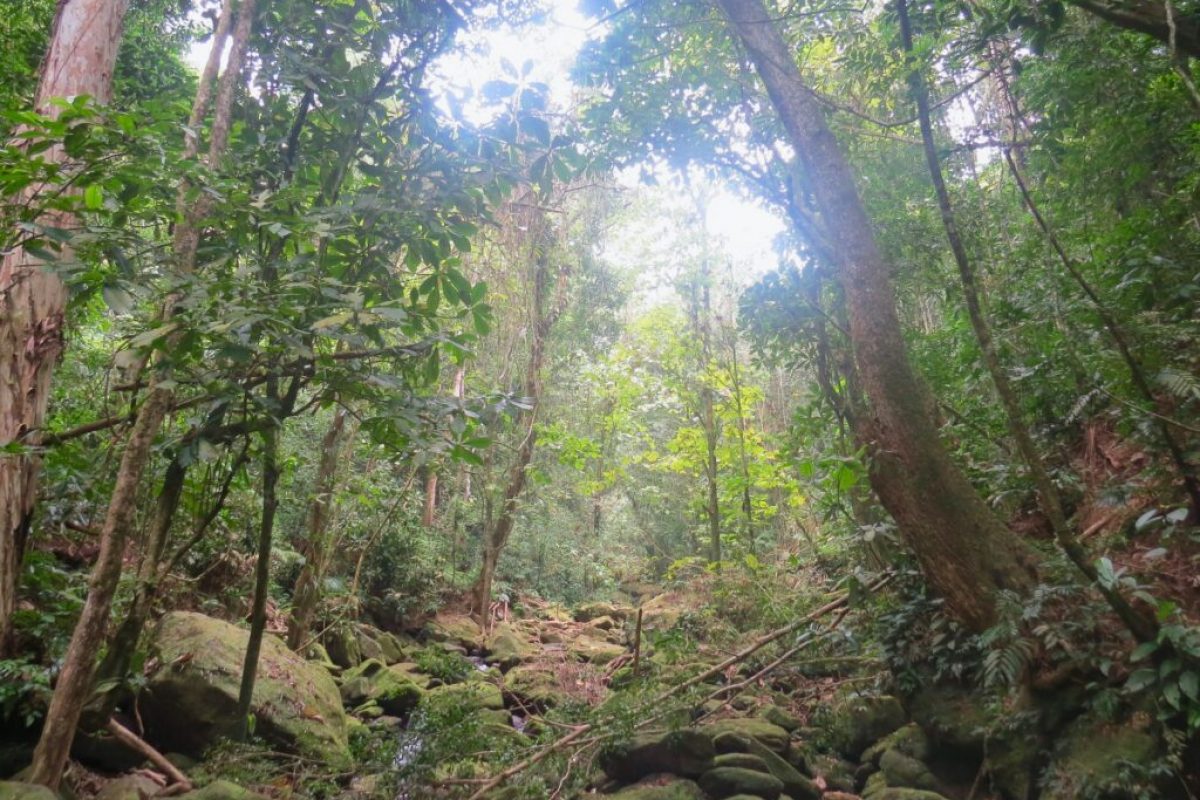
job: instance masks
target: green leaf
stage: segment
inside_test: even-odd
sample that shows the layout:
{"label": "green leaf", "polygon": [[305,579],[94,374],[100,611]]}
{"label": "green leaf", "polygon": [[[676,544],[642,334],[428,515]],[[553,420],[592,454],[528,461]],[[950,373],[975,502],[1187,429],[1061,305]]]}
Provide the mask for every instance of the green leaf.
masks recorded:
{"label": "green leaf", "polygon": [[1134,692],[1141,691],[1157,682],[1158,676],[1157,670],[1153,669],[1139,669],[1132,674],[1126,682],[1125,687],[1127,691]]}
{"label": "green leaf", "polygon": [[104,301],[113,312],[119,314],[129,314],[133,309],[134,303],[134,299],[131,293],[121,287],[115,286],[105,286],[102,290],[102,296]]}
{"label": "green leaf", "polygon": [[83,195],[86,208],[93,211],[101,210],[104,204],[103,189],[97,184],[90,184],[84,191]]}

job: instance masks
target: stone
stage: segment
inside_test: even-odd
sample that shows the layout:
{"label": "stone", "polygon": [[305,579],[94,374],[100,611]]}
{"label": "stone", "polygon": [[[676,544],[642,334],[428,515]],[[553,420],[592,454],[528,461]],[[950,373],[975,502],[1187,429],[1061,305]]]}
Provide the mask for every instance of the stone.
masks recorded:
{"label": "stone", "polygon": [[507,670],[523,662],[530,660],[536,656],[538,651],[524,636],[513,627],[505,623],[501,623],[496,625],[486,642],[485,649],[488,654],[488,661],[499,665],[502,670]]}
{"label": "stone", "polygon": [[897,698],[887,695],[873,696],[859,696],[846,698],[833,709],[830,727],[836,747],[844,756],[856,760],[868,746],[901,727],[906,723],[905,711]]}
{"label": "stone", "polygon": [[339,692],[344,704],[351,707],[360,706],[369,701],[376,703],[385,714],[401,716],[416,707],[424,693],[421,687],[404,672],[387,666],[379,659],[368,659],[344,674]]}
{"label": "stone", "polygon": [[949,800],[944,795],[931,791],[908,788],[886,787],[873,794],[864,793],[865,800]]}
{"label": "stone", "polygon": [[940,786],[930,769],[921,761],[894,748],[885,751],[879,761],[880,769],[890,787],[910,788],[934,791]]}
{"label": "stone", "polygon": [[682,615],[691,606],[686,600],[673,593],[659,595],[643,602],[642,606],[643,618],[643,627],[650,630],[665,631],[675,626]]}
{"label": "stone", "polygon": [[1042,790],[1039,796],[1042,800],[1064,800],[1082,797],[1125,797],[1122,787],[1130,786],[1130,780],[1144,782],[1149,765],[1161,759],[1162,752],[1158,740],[1142,726],[1127,722],[1122,724],[1109,722],[1089,713],[1077,719],[1060,735],[1052,756],[1040,780]]}
{"label": "stone", "polygon": [[500,687],[490,683],[479,681],[441,686],[431,689],[426,695],[430,701],[436,700],[440,702],[453,703],[478,709],[501,710],[505,708]]}
{"label": "stone", "polygon": [[888,750],[895,750],[919,760],[923,760],[929,757],[930,751],[929,740],[923,729],[917,723],[909,723],[881,739],[863,752],[861,758],[862,762],[878,766],[881,756]]}
{"label": "stone", "polygon": [[145,775],[137,774],[133,774],[120,777],[107,783],[96,796],[95,800],[141,800],[154,797],[160,793],[163,787]]}
{"label": "stone", "polygon": [[599,665],[605,665],[626,652],[626,647],[607,641],[593,638],[583,635],[567,645],[567,651],[579,660]]}
{"label": "stone", "polygon": [[763,719],[746,717],[742,718],[727,718],[710,724],[704,727],[714,737],[726,732],[741,734],[757,740],[770,749],[778,753],[783,753],[787,751],[789,744],[789,735],[787,731]]}
{"label": "stone", "polygon": [[318,642],[312,642],[306,649],[304,653],[305,657],[312,661],[320,664],[335,673],[343,669],[335,664],[329,655],[325,646]]}
{"label": "stone", "polygon": [[591,602],[578,606],[572,614],[576,622],[589,622],[606,617],[614,621],[618,620],[622,621],[630,616],[631,610],[627,607],[620,607],[614,604],[605,602]]}
{"label": "stone", "polygon": [[561,689],[554,674],[544,668],[522,665],[511,669],[504,677],[502,687],[503,694],[528,707],[542,711],[562,705],[568,697]]}
{"label": "stone", "polygon": [[778,800],[783,791],[783,784],[772,775],[738,767],[718,767],[705,772],[698,781],[700,788],[715,800],[722,800],[739,795],[750,795],[768,800]]}
{"label": "stone", "polygon": [[856,787],[853,764],[830,754],[813,754],[808,757],[808,774],[815,778],[823,780],[827,787],[836,791],[845,792],[853,792]]}
{"label": "stone", "polygon": [[44,786],[16,781],[0,781],[0,800],[59,800],[59,796]]}
{"label": "stone", "polygon": [[354,629],[354,633],[361,659],[374,659],[382,662],[386,661],[383,649],[375,637],[376,631],[363,624],[357,624]]}
{"label": "stone", "polygon": [[810,779],[776,753],[756,739],[752,738],[748,741],[750,753],[760,759],[765,765],[770,774],[782,783],[786,794],[795,800],[819,800],[822,791]]}
{"label": "stone", "polygon": [[363,659],[358,640],[353,631],[344,625],[338,625],[325,632],[323,639],[328,658],[337,666],[346,669],[357,666]]}
{"label": "stone", "polygon": [[802,724],[800,720],[784,709],[776,705],[772,705],[767,708],[762,715],[765,720],[782,728],[790,733],[800,728]]}
{"label": "stone", "polygon": [[[198,756],[218,739],[237,731],[242,723],[237,714],[242,666],[248,638],[247,629],[193,612],[171,612],[163,617],[156,629],[149,649],[158,666],[149,676],[137,700],[148,739],[162,749]],[[280,638],[267,634],[263,639],[251,707],[255,717],[255,734],[281,748],[342,769],[350,765],[347,723],[337,685],[327,670],[289,650]]]}
{"label": "stone", "polygon": [[453,645],[461,649],[465,652],[469,652],[478,647],[481,636],[480,626],[468,616],[444,613],[440,613],[427,623],[424,629],[427,637],[435,642]]}
{"label": "stone", "polygon": [[652,775],[631,786],[626,787],[609,796],[613,800],[702,800],[703,796],[696,782],[671,775]]}
{"label": "stone", "polygon": [[385,663],[390,665],[405,661],[407,657],[407,653],[406,649],[397,636],[389,632],[379,631],[376,639],[382,651],[382,659]]}
{"label": "stone", "polygon": [[656,773],[669,773],[691,778],[699,776],[711,767],[715,754],[711,736],[695,729],[682,729],[677,731],[640,734],[631,741],[614,747],[601,754],[600,765],[606,774],[617,780],[628,783]]}
{"label": "stone", "polygon": [[588,627],[594,629],[604,631],[609,631],[619,627],[618,623],[610,616],[606,615],[592,620],[587,623]]}
{"label": "stone", "polygon": [[910,700],[909,706],[913,720],[920,725],[937,752],[952,751],[956,754],[979,758],[984,754],[984,745],[991,718],[984,705],[986,701],[968,688],[952,686],[928,686],[916,693]]}
{"label": "stone", "polygon": [[200,789],[178,795],[179,800],[266,800],[262,795],[255,793],[226,780],[218,779]]}
{"label": "stone", "polygon": [[714,767],[737,767],[756,770],[762,772],[769,772],[766,763],[759,757],[750,753],[733,752],[733,753],[718,754],[713,761]]}

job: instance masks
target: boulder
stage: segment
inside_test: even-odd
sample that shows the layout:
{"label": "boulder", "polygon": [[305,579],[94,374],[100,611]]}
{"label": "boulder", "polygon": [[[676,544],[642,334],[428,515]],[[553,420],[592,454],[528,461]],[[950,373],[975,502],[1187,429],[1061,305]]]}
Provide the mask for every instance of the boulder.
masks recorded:
{"label": "boulder", "polygon": [[785,794],[793,800],[818,800],[821,796],[821,790],[794,766],[757,739],[741,733],[726,731],[714,736],[714,748],[719,754],[714,761],[714,766],[737,766],[754,769],[756,764],[761,765],[760,771],[769,773],[783,784]]}
{"label": "boulder", "polygon": [[374,659],[382,662],[386,661],[384,650],[375,635],[381,632],[362,624],[356,624],[354,628],[354,636],[362,659]]}
{"label": "boulder", "polygon": [[200,789],[178,795],[179,800],[265,800],[264,796],[250,791],[231,782],[226,780],[219,779],[212,782]]}
{"label": "boulder", "polygon": [[427,638],[435,642],[453,645],[462,649],[467,652],[474,650],[478,645],[481,637],[481,631],[478,624],[468,616],[448,613],[440,613],[427,623],[424,630]]}
{"label": "boulder", "polygon": [[613,800],[702,800],[703,796],[699,787],[693,781],[670,775],[653,775],[635,784],[624,788],[609,796]]}
{"label": "boulder", "polygon": [[762,772],[769,772],[766,763],[759,757],[750,753],[736,752],[717,754],[713,762],[714,767],[737,767],[756,770]]}
{"label": "boulder", "polygon": [[355,707],[370,702],[377,704],[383,713],[395,716],[403,715],[417,706],[423,694],[422,688],[403,671],[388,666],[376,659],[368,659],[344,674],[339,692],[345,706]]}
{"label": "boulder", "polygon": [[44,786],[16,781],[0,781],[0,800],[59,800],[59,796]]}
{"label": "boulder", "polygon": [[327,655],[334,664],[344,669],[356,666],[363,660],[358,638],[353,630],[344,625],[338,625],[325,632],[323,640]]}
{"label": "boulder", "polygon": [[107,783],[96,796],[94,800],[140,800],[158,795],[163,787],[145,775],[141,774],[132,774],[120,777]]}
{"label": "boulder", "polygon": [[1140,785],[1150,791],[1154,782],[1151,778],[1152,764],[1161,761],[1162,751],[1159,741],[1145,727],[1130,723],[1119,724],[1106,721],[1093,714],[1087,714],[1074,721],[1060,736],[1053,755],[1041,778],[1041,800],[1064,800],[1082,797],[1128,797],[1127,786]]}
{"label": "boulder", "polygon": [[800,720],[786,710],[776,705],[771,705],[762,714],[763,718],[790,733],[800,728],[802,724]]}
{"label": "boulder", "polygon": [[602,631],[612,631],[620,626],[611,616],[605,615],[589,621],[587,625],[589,628]]}
{"label": "boulder", "polygon": [[928,738],[923,729],[915,723],[910,723],[888,735],[866,749],[863,753],[860,760],[878,767],[883,754],[890,750],[896,750],[903,754],[919,760],[923,760],[929,757],[930,749]]}
{"label": "boulder", "polygon": [[626,647],[604,640],[593,638],[584,634],[567,645],[568,652],[579,660],[599,665],[605,665],[626,652]]}
{"label": "boulder", "polygon": [[772,775],[748,769],[736,767],[718,767],[705,772],[698,781],[700,788],[715,800],[723,800],[739,795],[749,795],[767,800],[778,800],[783,791],[783,784]]}
{"label": "boulder", "polygon": [[650,630],[664,631],[673,628],[689,605],[684,599],[673,593],[662,594],[645,601],[641,606],[643,614],[643,627]]}
{"label": "boulder", "polygon": [[611,748],[601,755],[600,765],[607,775],[617,780],[628,783],[656,773],[669,773],[686,777],[697,777],[709,769],[715,756],[711,735],[692,729],[682,729],[676,731],[640,734],[631,741]]}
{"label": "boulder", "polygon": [[502,687],[503,693],[523,705],[541,711],[561,705],[566,701],[567,696],[559,686],[555,675],[545,668],[523,665],[514,668],[505,674]]}
{"label": "boulder", "polygon": [[437,699],[441,702],[451,703],[471,707],[477,709],[500,710],[504,709],[504,703],[500,688],[493,684],[481,681],[473,681],[464,683],[440,686],[429,690],[427,696],[430,701]]}
{"label": "boulder", "polygon": [[[163,617],[155,631],[150,650],[157,665],[139,696],[138,704],[149,740],[161,748],[198,756],[219,738],[237,731],[242,726],[237,711],[242,667],[249,631],[232,624],[193,612],[172,612]],[[337,686],[327,670],[289,650],[281,639],[268,634],[263,638],[252,702],[256,735],[282,748],[342,769],[350,764],[347,723]]]}
{"label": "boulder", "polygon": [[[854,791],[856,784],[854,773],[855,769],[853,764],[830,754],[813,754],[808,757],[809,774],[813,777],[823,780],[826,786],[833,790],[850,793]],[[826,797],[830,796],[827,791]]]}
{"label": "boulder", "polygon": [[885,787],[874,793],[863,793],[864,800],[949,800],[944,795],[931,791],[908,788]]}
{"label": "boulder", "polygon": [[377,631],[378,635],[375,638],[381,649],[383,658],[382,660],[389,665],[405,661],[407,657],[407,651],[404,645],[397,636],[389,632]]}
{"label": "boulder", "polygon": [[526,638],[511,625],[504,623],[499,623],[494,629],[487,639],[485,648],[488,654],[488,661],[499,665],[502,670],[507,670],[536,656],[538,651]]}
{"label": "boulder", "polygon": [[911,697],[909,704],[912,717],[926,733],[930,742],[939,753],[947,751],[976,758],[984,754],[984,744],[991,719],[985,707],[985,698],[965,687],[949,686],[927,686]]}
{"label": "boulder", "polygon": [[939,789],[939,783],[927,766],[921,761],[894,748],[885,751],[880,759],[879,765],[889,787],[911,788],[933,791]]}
{"label": "boulder", "polygon": [[631,610],[627,607],[621,607],[611,603],[603,602],[590,602],[577,607],[574,611],[573,616],[576,622],[589,622],[606,617],[612,620],[622,621],[630,616]]}
{"label": "boulder", "polygon": [[868,746],[903,726],[906,721],[904,709],[895,697],[883,695],[879,696],[857,696],[844,699],[832,711],[830,726],[834,742],[839,752],[851,759],[857,759]]}
{"label": "boulder", "polygon": [[723,733],[732,733],[744,735],[756,740],[777,753],[783,753],[787,751],[789,744],[789,735],[787,731],[763,719],[747,717],[743,718],[729,718],[717,721],[708,725],[704,728],[711,736],[716,737]]}

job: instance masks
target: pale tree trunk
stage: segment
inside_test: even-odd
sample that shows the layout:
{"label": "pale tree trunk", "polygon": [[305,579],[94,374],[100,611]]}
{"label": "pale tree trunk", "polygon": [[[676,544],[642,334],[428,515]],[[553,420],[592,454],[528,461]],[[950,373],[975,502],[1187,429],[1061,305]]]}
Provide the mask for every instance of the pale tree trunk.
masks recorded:
{"label": "pale tree trunk", "polygon": [[424,485],[424,501],[422,517],[422,525],[427,528],[434,526],[436,518],[438,483],[438,474],[435,467],[431,465],[427,469]]}
{"label": "pale tree trunk", "polygon": [[[928,88],[920,69],[915,67],[908,79],[917,107],[923,147],[945,232],[958,269],[968,314],[986,367],[990,375],[1004,411],[1009,432],[1036,487],[1040,505],[1061,548],[1076,567],[1101,593],[1128,628],[1141,641],[1152,641],[1158,634],[1156,623],[1133,608],[1119,591],[1104,584],[1084,547],[1069,526],[1059,493],[1038,451],[1024,418],[1017,395],[1001,362],[989,324],[984,314],[975,272],[959,230],[951,199],[945,183],[933,133]],[[903,47],[907,54],[913,51],[912,28],[905,0],[896,0]]]}
{"label": "pale tree trunk", "polygon": [[[0,260],[0,448],[18,442],[29,450],[22,454],[0,455],[0,659],[12,654],[12,625],[20,568],[36,498],[40,460],[37,451],[47,411],[53,370],[63,349],[67,290],[61,279],[32,254],[17,246]],[[48,116],[58,115],[51,98],[89,95],[97,104],[107,104],[128,0],[60,0],[35,100],[35,111]],[[38,222],[67,230],[74,226],[73,216],[62,212],[46,212]],[[48,162],[63,162],[65,154],[59,146],[40,154]],[[27,191],[25,199],[36,202],[36,188]]]}
{"label": "pale tree trunk", "polygon": [[537,242],[536,262],[532,306],[532,336],[526,371],[524,391],[533,406],[519,415],[518,424],[524,435],[508,474],[508,478],[498,515],[485,531],[481,570],[473,589],[481,626],[487,630],[492,587],[498,561],[515,524],[521,496],[526,485],[528,468],[532,461],[536,440],[536,416],[543,393],[542,373],[547,342],[551,329],[565,308],[567,272],[565,266],[559,270],[553,307],[547,310],[545,306],[549,288],[549,231],[541,231],[540,235],[547,238]]}
{"label": "pale tree trunk", "polygon": [[[95,657],[105,639],[111,604],[120,577],[126,537],[135,517],[137,488],[150,455],[154,439],[174,400],[173,392],[155,379],[139,410],[123,454],[100,536],[100,552],[90,580],[88,595],[68,647],[34,755],[30,780],[57,789],[79,720],[91,692],[96,663]],[[254,13],[255,0],[243,0],[226,68],[219,83],[207,162],[212,166],[224,151],[230,128],[234,85],[240,74]],[[208,211],[205,203],[199,202],[192,206],[176,226],[174,244],[175,268],[184,274],[194,271],[200,218]],[[210,88],[202,82],[194,102],[192,120],[199,124],[207,109]],[[217,38],[204,76],[214,75],[219,62],[222,39]],[[185,137],[185,152],[197,152],[192,134]],[[226,0],[221,25],[231,12],[232,0]],[[170,318],[172,302],[169,298],[163,317]]]}
{"label": "pale tree trunk", "polygon": [[352,426],[347,424],[348,413],[344,407],[338,406],[322,442],[321,456],[307,513],[307,536],[300,549],[305,557],[305,563],[297,579],[294,591],[292,612],[289,621],[287,639],[289,647],[298,651],[306,641],[320,594],[321,587],[331,554],[331,540],[329,525],[337,482],[338,466],[343,458],[343,448],[353,434]]}
{"label": "pale tree trunk", "polygon": [[717,0],[745,47],[800,158],[817,203],[823,227],[834,246],[833,254],[846,298],[850,333],[863,390],[870,402],[871,419],[866,421],[871,447],[871,482],[918,560],[929,584],[945,599],[948,612],[976,631],[995,622],[997,597],[1003,589],[1024,593],[1033,586],[1036,563],[1032,551],[998,520],[954,463],[939,438],[933,419],[931,393],[910,365],[897,312],[891,266],[880,252],[858,193],[853,173],[824,118],[824,112],[805,83],[788,46],[760,0]]}

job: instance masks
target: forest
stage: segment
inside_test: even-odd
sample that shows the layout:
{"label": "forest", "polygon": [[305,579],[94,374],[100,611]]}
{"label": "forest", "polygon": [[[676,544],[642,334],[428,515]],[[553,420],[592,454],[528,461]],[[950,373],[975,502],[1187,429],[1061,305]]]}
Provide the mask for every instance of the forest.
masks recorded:
{"label": "forest", "polygon": [[1194,800],[1200,796],[1200,80],[1200,2],[1196,0],[97,0],[0,1],[0,800],[571,800]]}

